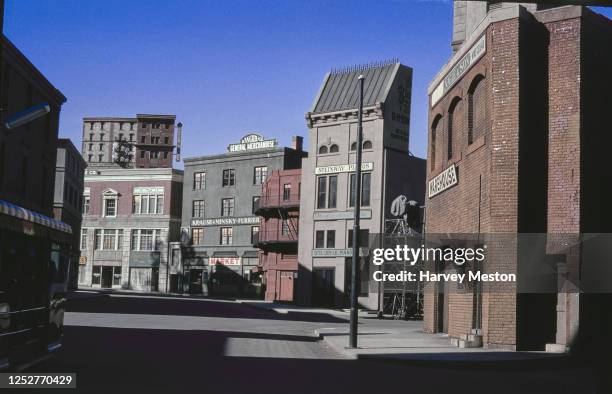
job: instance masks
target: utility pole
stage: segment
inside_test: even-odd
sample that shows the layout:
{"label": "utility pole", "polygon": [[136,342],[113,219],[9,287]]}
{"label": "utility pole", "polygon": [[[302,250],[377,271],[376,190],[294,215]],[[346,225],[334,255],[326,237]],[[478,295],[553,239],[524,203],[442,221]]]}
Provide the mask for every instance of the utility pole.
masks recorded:
{"label": "utility pole", "polygon": [[350,315],[349,348],[357,348],[358,318],[358,296],[357,289],[358,267],[360,244],[359,240],[361,192],[361,174],[362,152],[362,143],[363,135],[362,131],[363,115],[363,98],[364,76],[360,74],[358,78],[359,84],[359,100],[356,154],[354,192],[355,198],[352,249],[351,279],[350,306]]}

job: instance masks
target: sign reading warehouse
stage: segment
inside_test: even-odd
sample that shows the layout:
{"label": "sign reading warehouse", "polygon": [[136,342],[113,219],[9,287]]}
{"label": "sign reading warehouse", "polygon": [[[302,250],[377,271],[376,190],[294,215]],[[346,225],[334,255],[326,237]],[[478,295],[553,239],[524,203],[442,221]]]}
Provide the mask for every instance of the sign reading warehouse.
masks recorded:
{"label": "sign reading warehouse", "polygon": [[479,59],[483,56],[486,51],[486,35],[483,35],[472,47],[451,69],[431,94],[431,106],[433,107],[455,84],[476,62]]}
{"label": "sign reading warehouse", "polygon": [[434,178],[428,182],[428,197],[430,198],[450,188],[458,183],[457,177],[456,168],[453,163],[452,165]]}

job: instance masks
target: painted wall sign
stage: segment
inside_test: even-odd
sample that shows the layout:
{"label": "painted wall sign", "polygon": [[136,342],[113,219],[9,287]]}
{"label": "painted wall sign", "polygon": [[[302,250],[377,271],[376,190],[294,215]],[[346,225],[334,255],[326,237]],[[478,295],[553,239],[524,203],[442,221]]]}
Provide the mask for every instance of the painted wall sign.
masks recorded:
{"label": "painted wall sign", "polygon": [[277,145],[276,139],[265,140],[261,135],[252,133],[245,136],[240,140],[240,143],[235,144],[231,144],[227,147],[229,152],[238,152],[251,150],[275,148]]}
{"label": "painted wall sign", "polygon": [[240,257],[210,257],[209,260],[209,265],[215,265],[234,266],[238,266],[241,264]]}
{"label": "painted wall sign", "polygon": [[483,56],[486,51],[486,35],[483,35],[472,47],[450,70],[432,93],[431,96],[431,106],[433,107],[456,83],[476,62],[479,59]]}
{"label": "painted wall sign", "polygon": [[[312,257],[352,257],[352,248],[350,249],[312,249]],[[361,257],[369,255],[369,248],[360,248],[359,254]]]}
{"label": "painted wall sign", "polygon": [[[321,175],[337,173],[355,172],[356,168],[356,164],[352,164],[332,165],[328,166],[316,167],[315,170],[315,175]],[[369,171],[373,170],[374,163],[370,162],[365,162],[367,163],[362,163],[361,168],[362,171]]]}
{"label": "painted wall sign", "polygon": [[154,194],[152,193],[159,194],[163,194],[164,192],[164,187],[162,186],[160,187],[134,187],[133,189],[133,193],[136,194]]}
{"label": "painted wall sign", "polygon": [[[344,219],[346,220],[350,220],[354,218],[354,211],[338,211],[334,212],[324,211],[319,212],[314,212],[313,217],[314,221],[336,220],[340,220]],[[372,219],[372,210],[365,210],[361,209],[360,212],[360,219]]]}
{"label": "painted wall sign", "polygon": [[227,225],[258,225],[260,222],[260,218],[256,216],[250,217],[225,217],[219,218],[201,219],[197,218],[191,219],[191,226],[194,227],[210,226]]}
{"label": "painted wall sign", "polygon": [[457,184],[458,182],[456,171],[456,166],[453,164],[445,170],[434,178],[428,182],[428,197],[430,198],[444,191]]}

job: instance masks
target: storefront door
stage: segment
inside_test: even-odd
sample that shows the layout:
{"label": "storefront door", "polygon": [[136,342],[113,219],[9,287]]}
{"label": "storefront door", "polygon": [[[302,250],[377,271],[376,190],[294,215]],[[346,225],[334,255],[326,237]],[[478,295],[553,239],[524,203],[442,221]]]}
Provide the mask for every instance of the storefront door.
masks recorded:
{"label": "storefront door", "polygon": [[104,288],[112,288],[113,278],[113,267],[109,266],[105,266],[103,267],[102,268],[102,278],[101,287]]}
{"label": "storefront door", "polygon": [[313,305],[317,306],[328,307],[334,306],[335,302],[335,286],[334,282],[335,272],[335,268],[313,268],[313,284],[312,293]]}

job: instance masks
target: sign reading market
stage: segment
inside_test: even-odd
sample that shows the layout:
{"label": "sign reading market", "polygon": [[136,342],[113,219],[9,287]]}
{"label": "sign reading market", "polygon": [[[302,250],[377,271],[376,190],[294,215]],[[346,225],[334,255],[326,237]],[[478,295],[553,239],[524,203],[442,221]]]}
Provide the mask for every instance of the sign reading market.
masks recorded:
{"label": "sign reading market", "polygon": [[240,143],[235,144],[231,144],[227,147],[229,152],[238,152],[254,150],[263,149],[269,149],[274,148],[278,145],[276,139],[270,139],[266,140],[259,134],[252,133],[243,137],[240,141]]}
{"label": "sign reading market", "polygon": [[428,182],[428,197],[431,198],[436,195],[450,188],[458,183],[456,168],[455,164],[453,164],[445,170],[434,178]]}
{"label": "sign reading market", "polygon": [[195,218],[191,219],[191,227],[217,226],[222,225],[227,225],[231,226],[236,225],[258,225],[260,222],[260,218],[257,216],[252,216],[250,217],[231,217],[211,218],[207,219]]}

